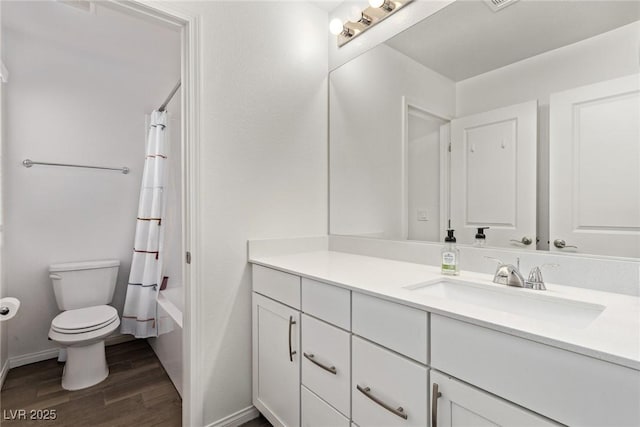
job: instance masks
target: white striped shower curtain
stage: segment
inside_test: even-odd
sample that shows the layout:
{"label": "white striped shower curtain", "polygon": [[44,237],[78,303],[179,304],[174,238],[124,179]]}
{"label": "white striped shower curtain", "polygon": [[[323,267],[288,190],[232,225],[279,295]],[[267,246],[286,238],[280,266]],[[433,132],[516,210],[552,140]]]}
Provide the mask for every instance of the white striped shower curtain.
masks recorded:
{"label": "white striped shower curtain", "polygon": [[154,111],[151,116],[146,148],[146,154],[140,196],[132,261],[120,331],[124,334],[131,334],[138,338],[157,337],[157,297],[163,276],[163,255],[164,229],[162,221],[165,214],[165,190],[168,164],[167,160],[168,142],[166,126],[167,120],[167,112]]}

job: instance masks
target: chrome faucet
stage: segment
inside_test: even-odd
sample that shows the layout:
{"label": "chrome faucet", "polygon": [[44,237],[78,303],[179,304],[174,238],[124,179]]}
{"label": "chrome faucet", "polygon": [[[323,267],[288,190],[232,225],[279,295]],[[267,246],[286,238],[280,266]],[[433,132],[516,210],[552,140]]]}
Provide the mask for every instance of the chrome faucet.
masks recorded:
{"label": "chrome faucet", "polygon": [[520,260],[521,259],[517,258],[517,266],[510,264],[505,264],[499,259],[492,257],[484,257],[498,262],[498,266],[496,269],[493,280],[494,283],[517,287],[525,287],[525,280],[519,270],[520,264]]}
{"label": "chrome faucet", "polygon": [[541,268],[547,266],[554,267],[558,267],[558,264],[545,264],[538,266],[532,268],[526,281],[520,271],[520,260],[518,256],[517,261],[517,266],[510,264],[505,264],[499,259],[492,257],[484,257],[498,262],[498,266],[495,272],[493,280],[494,283],[517,287],[521,287],[536,290],[547,290],[542,275]]}

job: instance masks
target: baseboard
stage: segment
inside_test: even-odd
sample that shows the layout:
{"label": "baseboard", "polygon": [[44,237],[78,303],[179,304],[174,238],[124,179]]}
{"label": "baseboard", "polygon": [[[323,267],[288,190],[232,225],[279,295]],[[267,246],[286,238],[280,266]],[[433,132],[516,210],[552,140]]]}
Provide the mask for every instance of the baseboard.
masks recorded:
{"label": "baseboard", "polygon": [[14,357],[9,358],[9,368],[12,369],[21,366],[42,361],[58,357],[59,353],[59,349],[57,348],[50,349]]}
{"label": "baseboard", "polygon": [[0,389],[2,389],[3,385],[9,370],[9,360],[6,360],[2,367],[0,371]]}
{"label": "baseboard", "polygon": [[[25,365],[42,361],[54,358],[58,358],[59,352],[59,347],[50,349],[9,358],[8,364],[10,369]],[[105,341],[105,345],[107,346],[119,344],[126,342],[135,340],[136,338],[131,335],[118,334],[108,337]]]}
{"label": "baseboard", "polygon": [[207,425],[206,427],[237,427],[249,421],[258,417],[259,413],[257,409],[254,406],[250,406],[239,411],[224,418]]}

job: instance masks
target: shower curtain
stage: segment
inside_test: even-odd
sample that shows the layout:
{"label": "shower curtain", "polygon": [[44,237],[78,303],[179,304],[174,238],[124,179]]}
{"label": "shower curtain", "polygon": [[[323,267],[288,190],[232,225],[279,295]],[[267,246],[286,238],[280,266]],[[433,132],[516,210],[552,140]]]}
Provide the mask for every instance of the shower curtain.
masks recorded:
{"label": "shower curtain", "polygon": [[157,297],[163,276],[163,255],[164,233],[163,221],[165,214],[165,196],[164,191],[167,178],[167,132],[166,128],[167,112],[152,111],[146,146],[146,154],[140,196],[132,261],[122,319],[121,330],[122,334],[131,334],[138,338],[157,337]]}

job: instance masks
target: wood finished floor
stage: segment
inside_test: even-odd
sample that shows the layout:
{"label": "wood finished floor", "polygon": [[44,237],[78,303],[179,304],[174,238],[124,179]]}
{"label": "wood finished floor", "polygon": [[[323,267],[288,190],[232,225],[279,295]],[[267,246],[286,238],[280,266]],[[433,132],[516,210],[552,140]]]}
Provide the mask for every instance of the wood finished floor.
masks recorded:
{"label": "wood finished floor", "polygon": [[248,422],[241,425],[240,427],[272,427],[272,425],[261,413],[260,416]]}
{"label": "wood finished floor", "polygon": [[[17,426],[36,426],[111,427],[115,426],[130,427],[181,427],[181,399],[155,354],[145,340],[136,340],[105,348],[110,374],[106,380],[97,385],[83,390],[67,391],[61,388],[62,364],[53,359],[16,368],[10,370],[0,393],[0,423],[2,427]],[[56,410],[57,420],[11,420],[11,410],[22,409],[28,411],[42,409]]]}

